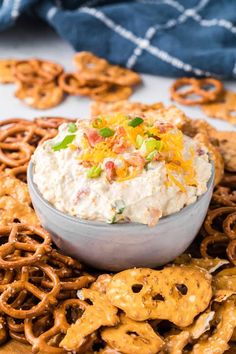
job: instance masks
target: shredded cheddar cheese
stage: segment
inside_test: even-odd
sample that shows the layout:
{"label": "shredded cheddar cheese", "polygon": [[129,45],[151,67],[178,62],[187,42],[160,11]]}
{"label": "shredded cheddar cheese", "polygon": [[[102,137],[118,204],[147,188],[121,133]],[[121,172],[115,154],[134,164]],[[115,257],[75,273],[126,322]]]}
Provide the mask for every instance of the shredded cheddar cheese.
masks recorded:
{"label": "shredded cheddar cheese", "polygon": [[[153,149],[158,148],[154,152],[153,157],[158,151],[157,158],[165,162],[166,172],[168,179],[166,185],[174,184],[183,192],[187,191],[184,185],[192,186],[196,185],[195,171],[193,163],[194,159],[194,151],[190,151],[191,157],[188,159],[184,158],[184,142],[182,132],[168,123],[157,122],[152,118],[138,119],[138,125],[132,126],[131,118],[123,114],[117,114],[110,116],[103,116],[93,119],[90,126],[94,133],[99,137],[93,146],[88,140],[85,135],[82,140],[83,148],[81,153],[78,158],[82,162],[86,161],[93,165],[102,164],[105,159],[122,159],[122,153],[136,152],[142,159],[146,160],[146,164],[151,163],[148,157],[150,152],[147,148],[150,144],[150,140],[160,142],[155,145]],[[131,164],[125,162],[120,166],[116,166],[116,181],[124,181],[135,177],[142,172],[145,164],[143,164],[141,170],[139,165]],[[99,130],[102,126],[115,132],[112,136],[99,136]],[[137,144],[137,139],[143,142],[142,144]]]}

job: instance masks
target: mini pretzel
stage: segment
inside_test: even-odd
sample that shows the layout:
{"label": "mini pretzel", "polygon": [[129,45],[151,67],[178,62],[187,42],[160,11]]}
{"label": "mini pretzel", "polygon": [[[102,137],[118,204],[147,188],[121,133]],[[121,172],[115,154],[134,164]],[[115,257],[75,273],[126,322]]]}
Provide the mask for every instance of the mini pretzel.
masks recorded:
{"label": "mini pretzel", "polygon": [[114,84],[109,84],[106,89],[101,92],[91,93],[92,100],[93,99],[97,101],[108,102],[114,102],[114,101],[127,99],[132,93],[132,89],[128,86],[122,86]]}
{"label": "mini pretzel", "polygon": [[8,332],[7,330],[5,318],[0,314],[0,345],[2,345],[7,341],[8,337]]}
{"label": "mini pretzel", "polygon": [[223,229],[226,235],[231,239],[232,239],[236,238],[236,230],[232,227],[236,221],[236,210],[235,212],[228,215],[223,222]]}
{"label": "mini pretzel", "polygon": [[9,176],[15,177],[22,182],[26,183],[27,179],[26,175],[27,173],[27,165],[22,165],[24,166],[13,167],[15,168],[7,169],[6,168],[5,173]]}
{"label": "mini pretzel", "polygon": [[[66,334],[66,333],[70,326],[70,324],[68,323],[66,315],[69,308],[78,308],[85,311],[89,305],[85,302],[78,299],[71,299],[63,302],[59,307],[55,309],[53,314],[54,322],[51,328],[38,336],[35,335],[35,330],[37,327],[32,318],[27,318],[25,321],[25,333],[26,337],[30,344],[32,344],[32,349],[33,353],[37,353],[38,351],[42,351],[46,353],[50,353],[55,354],[65,353],[64,349],[58,347],[55,347],[56,341],[60,340],[59,334]],[[89,341],[87,339],[86,343],[87,345]],[[51,342],[55,345],[49,343]]]}
{"label": "mini pretzel", "polygon": [[[12,167],[16,167],[21,166],[27,163],[30,159],[33,152],[32,148],[29,144],[22,142],[8,143],[4,143],[0,142],[0,161],[6,165]],[[10,154],[6,153],[6,151],[10,151],[15,152],[13,151],[18,151],[18,152],[14,157],[13,153]]]}
{"label": "mini pretzel", "polygon": [[[19,268],[26,265],[31,265],[37,262],[42,258],[44,254],[50,252],[51,237],[46,231],[41,228],[36,226],[32,226],[17,224],[13,224],[13,226],[0,227],[0,238],[4,236],[8,236],[8,242],[0,246],[0,266],[4,269],[8,269]],[[43,241],[43,243],[21,242],[21,234],[27,233],[28,238],[34,238],[34,236],[40,237]],[[16,257],[8,258],[17,250],[23,251],[25,252],[29,252],[29,255],[21,257]]]}
{"label": "mini pretzel", "polygon": [[177,325],[186,326],[191,324],[195,316],[204,310],[208,305],[210,301],[212,293],[211,284],[211,276],[204,270],[196,267],[178,266],[172,266],[159,271],[152,270],[147,268],[141,268],[126,270],[113,276],[111,281],[108,285],[106,294],[111,303],[115,306],[123,310],[129,318],[138,321],[143,321],[149,319],[165,319],[170,321]]}
{"label": "mini pretzel", "polygon": [[44,109],[48,109],[57,106],[63,99],[63,93],[62,89],[53,82],[48,83],[43,85],[36,85],[35,83],[31,84],[27,83],[18,83],[18,88],[16,92],[15,91],[15,96],[21,100],[28,105],[34,108],[43,110]]}
{"label": "mini pretzel", "polygon": [[[28,267],[23,266],[22,271],[21,279],[14,282],[1,294],[0,299],[0,310],[9,316],[16,318],[22,319],[31,318],[39,315],[43,313],[48,307],[57,303],[57,299],[56,298],[60,291],[60,280],[50,267],[43,263],[38,263],[33,266],[36,267],[43,272],[50,278],[53,283],[53,287],[51,291],[47,292],[44,292],[31,283],[29,277],[29,271]],[[26,310],[13,308],[11,304],[8,303],[8,301],[12,296],[24,290],[29,292],[41,301],[39,303]]]}
{"label": "mini pretzel", "polygon": [[214,235],[218,234],[219,235],[223,235],[221,234],[223,233],[216,229],[212,226],[215,219],[223,215],[231,214],[232,213],[236,212],[236,207],[223,207],[212,210],[211,209],[208,213],[204,223],[204,227],[206,231],[209,235]]}
{"label": "mini pretzel", "polygon": [[228,256],[231,262],[236,266],[236,239],[235,239],[231,241],[230,242],[226,250]]}
{"label": "mini pretzel", "polygon": [[145,322],[136,322],[123,315],[120,318],[120,323],[115,327],[102,330],[101,335],[103,340],[112,348],[121,352],[121,353],[132,354],[142,353],[143,354],[155,354],[159,352],[163,346],[164,342],[161,337],[156,334],[152,328],[151,325]]}
{"label": "mini pretzel", "polygon": [[[63,290],[79,290],[83,288],[88,286],[89,284],[93,282],[95,278],[93,276],[87,275],[80,275],[82,276],[71,278],[65,278],[60,282],[62,291]],[[42,279],[41,284],[44,287],[51,288],[53,285],[53,283],[46,280]]]}
{"label": "mini pretzel", "polygon": [[2,196],[4,197],[0,197],[0,211],[1,213],[0,226],[10,225],[16,221],[18,221],[22,223],[33,225],[39,225],[39,220],[36,215],[35,211],[28,205],[20,202],[16,199],[15,199],[10,196]]}
{"label": "mini pretzel", "polygon": [[34,120],[36,124],[37,125],[42,128],[51,129],[58,129],[58,128],[61,124],[71,122],[75,122],[75,120],[74,119],[70,119],[58,117],[39,117],[41,118],[37,118]]}
{"label": "mini pretzel", "polygon": [[17,61],[12,59],[2,60],[1,58],[0,63],[0,83],[14,83],[15,80],[13,72],[13,69]]}
{"label": "mini pretzel", "polygon": [[73,95],[88,95],[97,94],[106,90],[108,85],[106,83],[102,83],[95,79],[91,80],[86,80],[80,77],[79,74],[74,73],[65,73],[59,77],[59,85],[65,92],[70,94]]}
{"label": "mini pretzel", "polygon": [[[184,105],[196,105],[205,103],[215,101],[218,96],[222,93],[223,89],[223,85],[220,81],[213,78],[198,79],[192,78],[181,78],[176,80],[174,84],[171,87],[170,91],[172,99]],[[213,87],[213,90],[204,89],[204,87],[210,85]],[[191,87],[183,91],[179,89],[185,86],[189,86]],[[190,98],[193,94],[197,95],[197,98]]]}
{"label": "mini pretzel", "polygon": [[92,303],[92,305],[88,306],[85,310],[81,318],[77,320],[77,322],[70,327],[67,332],[65,337],[59,345],[68,351],[74,351],[79,350],[88,336],[89,336],[102,326],[113,326],[118,323],[119,319],[117,315],[117,308],[110,304],[110,303],[105,295],[93,290],[89,289],[84,289],[79,292],[79,297],[83,300],[89,299]]}
{"label": "mini pretzel", "polygon": [[6,286],[13,282],[14,276],[14,271],[10,269],[4,270],[6,269],[1,269],[0,272],[1,272],[0,281],[0,293],[2,293],[6,288]]}
{"label": "mini pretzel", "polygon": [[200,246],[200,252],[203,258],[212,258],[212,257],[209,253],[209,246],[217,247],[216,246],[216,245],[220,247],[219,248],[218,253],[219,251],[222,255],[222,246],[224,246],[223,249],[224,250],[227,245],[229,240],[227,236],[217,234],[209,236],[208,236],[203,239]]}
{"label": "mini pretzel", "polygon": [[216,188],[214,192],[212,197],[212,201],[217,204],[219,204],[223,206],[236,206],[236,192],[234,191],[231,192],[230,188],[221,186],[219,185],[220,186],[216,186]]}
{"label": "mini pretzel", "polygon": [[202,107],[203,112],[208,116],[213,117],[211,118],[216,118],[227,121],[233,124],[236,124],[235,111],[236,113],[236,93],[231,91],[225,91],[224,95],[217,101],[212,103],[206,104],[205,103]]}
{"label": "mini pretzel", "polygon": [[216,313],[216,323],[218,322],[216,329],[213,334],[204,338],[200,339],[198,343],[193,346],[192,354],[207,353],[223,353],[229,348],[228,343],[232,336],[234,329],[236,326],[236,307],[233,300],[228,300],[222,304],[219,308]]}
{"label": "mini pretzel", "polygon": [[92,72],[93,75],[96,74],[104,72],[108,66],[108,62],[104,59],[100,58],[89,52],[88,52],[82,51],[84,52],[76,53],[74,56],[74,62],[78,71],[82,72],[86,71],[88,72]]}
{"label": "mini pretzel", "polygon": [[37,59],[32,59],[28,60],[25,60],[19,61],[15,64],[14,68],[14,72],[15,78],[23,83],[32,83],[42,84],[47,83],[57,77],[62,71],[62,67],[58,64],[52,62],[39,60]]}

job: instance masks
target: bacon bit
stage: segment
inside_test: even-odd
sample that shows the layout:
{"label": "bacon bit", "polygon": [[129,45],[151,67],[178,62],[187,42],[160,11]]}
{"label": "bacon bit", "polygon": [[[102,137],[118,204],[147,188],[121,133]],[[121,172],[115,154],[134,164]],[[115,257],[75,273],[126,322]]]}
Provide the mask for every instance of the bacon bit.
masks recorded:
{"label": "bacon bit", "polygon": [[88,168],[90,168],[92,165],[92,163],[88,161],[81,161],[80,163],[83,167]]}
{"label": "bacon bit", "polygon": [[153,227],[157,224],[159,220],[162,215],[161,211],[159,209],[151,208],[149,210],[150,214],[150,218],[148,224],[149,227]]}
{"label": "bacon bit", "polygon": [[132,153],[134,154],[130,154],[129,158],[125,160],[129,163],[129,165],[136,167],[138,167],[141,171],[144,168],[145,164],[146,163],[144,158],[138,153]]}
{"label": "bacon bit", "polygon": [[98,143],[104,140],[95,129],[87,129],[85,132],[85,136],[86,136],[91,147],[93,147]]}
{"label": "bacon bit", "polygon": [[155,127],[159,129],[160,133],[164,134],[165,133],[170,129],[174,128],[172,127],[174,126],[170,123],[159,122],[155,122]]}
{"label": "bacon bit", "polygon": [[116,174],[115,165],[113,161],[107,161],[105,164],[105,170],[108,181],[110,182],[115,179]]}
{"label": "bacon bit", "polygon": [[76,202],[78,203],[81,199],[89,194],[90,189],[88,188],[83,188],[79,191],[78,192],[76,196]]}

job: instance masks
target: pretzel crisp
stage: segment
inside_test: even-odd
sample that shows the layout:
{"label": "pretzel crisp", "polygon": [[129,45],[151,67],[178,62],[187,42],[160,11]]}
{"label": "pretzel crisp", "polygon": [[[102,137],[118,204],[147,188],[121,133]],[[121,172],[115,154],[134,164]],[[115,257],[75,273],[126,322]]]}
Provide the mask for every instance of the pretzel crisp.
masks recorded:
{"label": "pretzel crisp", "polygon": [[[50,243],[51,245],[51,240],[50,236],[46,231],[39,227],[34,226],[30,226],[22,224],[14,224],[11,226],[0,227],[0,238],[8,237],[8,241],[0,246],[0,267],[4,269],[10,269],[19,268],[26,265],[31,265],[39,261],[46,254],[51,250]],[[17,250],[27,252],[27,255],[14,257],[14,252]],[[31,242],[31,238],[34,240],[35,237],[40,238],[44,241],[42,243],[36,242]],[[26,234],[26,240],[24,239]]]}
{"label": "pretzel crisp", "polygon": [[213,286],[218,290],[229,290],[235,292],[236,292],[236,267],[232,267],[234,268],[228,268],[223,270],[216,275],[213,280]]}
{"label": "pretzel crisp", "polygon": [[[25,266],[22,268],[20,281],[18,280],[9,285],[1,295],[0,298],[0,310],[9,316],[16,318],[22,319],[31,318],[39,315],[43,313],[48,307],[56,304],[57,300],[56,298],[59,293],[60,289],[60,280],[50,267],[43,263],[37,263],[33,266],[36,267],[46,275],[50,278],[53,283],[53,287],[50,292],[45,292],[31,283],[29,277],[29,267]],[[11,297],[19,293],[24,290],[26,290],[40,300],[37,304],[25,310],[21,308],[19,309],[13,307],[13,304],[9,304],[8,302]]]}
{"label": "pretzel crisp", "polygon": [[102,338],[110,347],[123,353],[130,354],[135,354],[139,353],[146,354],[154,354],[158,353],[163,346],[164,342],[161,337],[156,334],[152,328],[151,325],[145,322],[138,322],[134,321],[123,315],[120,318],[120,323],[116,327],[104,329],[101,333]]}
{"label": "pretzel crisp", "polygon": [[165,319],[170,321],[177,325],[186,326],[190,325],[197,314],[205,310],[209,303],[212,295],[211,282],[211,276],[204,270],[199,268],[183,266],[173,266],[159,271],[144,268],[127,270],[116,274],[108,285],[107,292],[107,296],[111,303],[124,311],[128,317],[134,320],[139,321],[150,319]]}
{"label": "pretzel crisp", "polygon": [[146,104],[138,102],[131,102],[127,100],[119,100],[121,101],[113,102],[109,103],[105,102],[96,101],[91,104],[91,116],[97,117],[97,116],[105,114],[113,114],[119,112],[119,113],[128,114],[131,112],[134,114],[141,115],[145,113],[145,114],[150,115],[148,114],[154,115],[159,109],[164,108],[163,104],[160,102],[155,103],[151,104]]}
{"label": "pretzel crisp", "polygon": [[0,60],[0,83],[6,84],[7,83],[14,83],[15,80],[13,72],[13,69],[17,61],[12,59],[7,59],[5,60]]}
{"label": "pretzel crisp", "polygon": [[[197,79],[195,78],[181,78],[177,79],[170,89],[171,97],[174,101],[178,102],[184,105],[197,105],[215,101],[223,91],[223,84],[219,80],[212,78]],[[186,90],[184,88],[187,86]],[[207,89],[210,87],[212,89]],[[191,97],[194,95],[195,97]]]}
{"label": "pretzel crisp", "polygon": [[79,296],[81,300],[89,299],[93,304],[86,308],[81,318],[74,324],[69,328],[65,337],[59,345],[68,351],[74,351],[79,350],[89,336],[102,326],[112,326],[116,325],[119,321],[117,314],[118,309],[112,305],[110,303],[105,295],[94,290],[88,289],[84,289],[79,292]]}
{"label": "pretzel crisp", "polygon": [[114,101],[127,99],[132,93],[132,89],[128,86],[122,86],[115,84],[109,84],[111,85],[107,85],[106,89],[104,91],[100,92],[92,93],[91,96],[94,100],[105,102],[114,102]]}
{"label": "pretzel crisp", "polygon": [[205,258],[192,258],[190,254],[183,254],[177,258],[174,262],[175,264],[182,265],[194,266],[202,268],[208,271],[210,274],[213,273],[220,268],[225,265],[227,265],[230,263],[227,260],[218,258],[217,257],[213,259]]}
{"label": "pretzel crisp", "polygon": [[225,92],[220,99],[213,103],[205,104],[202,107],[203,112],[208,116],[213,118],[217,118],[223,120],[224,120],[233,124],[236,124],[236,119],[235,115],[236,109],[236,93],[231,91],[225,91]]}
{"label": "pretzel crisp", "polygon": [[215,139],[218,146],[219,150],[223,157],[225,163],[225,167],[227,171],[235,172],[236,170],[236,132],[224,131],[218,131],[211,135],[211,139]]}
{"label": "pretzel crisp", "polygon": [[214,353],[218,353],[220,354],[225,352],[229,347],[228,343],[231,337],[236,326],[236,308],[235,304],[233,300],[229,300],[224,302],[216,312],[216,323],[218,323],[215,332],[210,336],[205,337],[207,338],[200,339],[198,343],[193,346],[192,354],[196,354],[203,353],[201,354]]}
{"label": "pretzel crisp", "polygon": [[218,148],[213,145],[208,137],[206,133],[199,133],[195,135],[194,139],[200,143],[208,149],[211,160],[214,162],[215,172],[215,185],[217,185],[222,180],[224,173],[224,161],[222,156]]}

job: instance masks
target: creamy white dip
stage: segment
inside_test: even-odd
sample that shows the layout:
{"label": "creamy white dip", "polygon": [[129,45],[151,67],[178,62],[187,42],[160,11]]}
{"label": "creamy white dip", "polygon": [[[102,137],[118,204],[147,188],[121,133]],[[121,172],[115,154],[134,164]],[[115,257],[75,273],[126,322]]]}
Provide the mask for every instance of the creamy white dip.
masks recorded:
{"label": "creamy white dip", "polygon": [[[184,190],[180,189],[178,185],[172,182],[168,176],[166,166],[166,161],[160,160],[149,162],[135,177],[120,182],[114,178],[111,182],[107,177],[105,166],[107,161],[112,161],[114,165],[120,167],[128,155],[138,151],[142,154],[142,146],[138,150],[131,146],[124,152],[115,156],[105,158],[100,164],[102,171],[98,178],[89,178],[86,163],[81,163],[80,157],[84,150],[85,132],[91,122],[83,120],[77,122],[77,130],[73,134],[68,131],[69,124],[63,124],[59,129],[58,135],[54,138],[45,142],[37,148],[33,156],[33,180],[44,198],[59,210],[67,214],[83,219],[104,221],[109,223],[120,221],[129,221],[147,224],[151,226],[155,225],[160,217],[174,213],[180,210],[185,206],[195,202],[198,196],[202,195],[207,189],[207,183],[211,175],[211,167],[206,149],[190,138],[183,135],[183,146],[182,157],[187,160],[192,157],[192,165],[195,176],[195,185],[187,185],[184,179],[183,174],[177,171],[171,172],[175,179],[183,186]],[[55,152],[53,147],[69,135],[75,135],[73,142],[66,147]],[[174,133],[176,128],[171,128]],[[133,170],[132,165],[128,169]]]}

